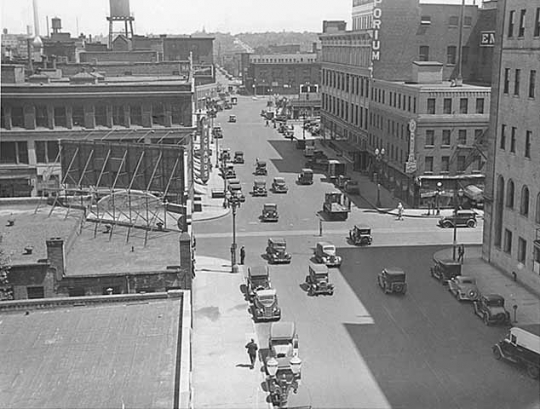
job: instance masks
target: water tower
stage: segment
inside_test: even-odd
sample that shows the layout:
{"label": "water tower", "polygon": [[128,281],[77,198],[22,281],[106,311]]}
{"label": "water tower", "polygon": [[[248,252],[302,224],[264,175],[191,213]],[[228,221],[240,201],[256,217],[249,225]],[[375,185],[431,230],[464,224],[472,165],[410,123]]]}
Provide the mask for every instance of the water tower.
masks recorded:
{"label": "water tower", "polygon": [[[124,22],[125,30],[125,34],[126,38],[133,38],[133,24],[134,18],[130,16],[129,0],[110,0],[110,17],[106,17],[109,22],[109,48],[113,49],[112,48],[113,34],[113,22]],[[129,30],[127,29],[129,24]]]}
{"label": "water tower", "polygon": [[54,34],[56,34],[60,32],[62,28],[61,23],[61,19],[57,17],[55,17],[51,19],[52,25],[52,30]]}

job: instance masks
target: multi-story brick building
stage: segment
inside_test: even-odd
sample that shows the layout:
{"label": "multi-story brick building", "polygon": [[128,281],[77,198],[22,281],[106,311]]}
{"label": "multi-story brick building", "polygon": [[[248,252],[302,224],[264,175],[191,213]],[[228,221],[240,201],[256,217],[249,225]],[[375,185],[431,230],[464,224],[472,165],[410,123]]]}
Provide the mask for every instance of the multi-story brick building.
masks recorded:
{"label": "multi-story brick building", "polygon": [[[192,115],[193,91],[191,82],[180,76],[171,76],[160,80],[156,77],[106,77],[97,73],[80,73],[67,78],[52,79],[42,74],[31,76],[28,81],[24,81],[24,66],[2,65],[0,163],[0,197],[39,195],[48,186],[52,184],[57,186],[60,175],[60,167],[58,161],[58,139],[100,139],[114,141],[162,142],[173,143],[184,141],[194,131]],[[6,71],[17,72],[21,75],[3,75]],[[3,81],[9,78],[13,79],[10,84]]]}
{"label": "multi-story brick building", "polygon": [[298,94],[301,85],[309,83],[315,85],[319,84],[320,78],[320,64],[317,53],[277,54],[266,54],[262,55],[245,53],[242,58],[242,62],[243,84],[247,92],[260,95],[281,94]]}
{"label": "multi-story brick building", "polygon": [[[404,143],[409,144],[407,125],[411,119],[422,122],[418,131],[426,129],[441,134],[434,140],[442,143],[442,132],[444,127],[446,139],[449,131],[460,128],[460,123],[467,114],[475,116],[462,130],[461,141],[466,140],[470,149],[476,141],[473,135],[480,136],[480,130],[486,127],[488,111],[485,107],[482,114],[473,113],[472,106],[477,97],[483,98],[487,108],[489,88],[460,87],[461,82],[449,83],[450,78],[481,85],[489,85],[491,51],[482,48],[485,31],[493,29],[495,12],[492,7],[464,6],[429,4],[420,4],[418,0],[384,0],[380,1],[354,0],[353,5],[353,31],[336,30],[337,24],[332,25],[332,30],[321,33],[322,51],[322,104],[321,119],[323,135],[327,138],[336,139],[344,152],[355,163],[353,168],[373,174],[382,157],[375,154],[384,148],[388,159],[391,154],[395,163],[384,170],[395,168],[395,176],[387,174],[382,181],[392,188],[399,188],[397,194],[420,205],[421,186],[404,189],[405,182],[397,186],[397,175],[405,170]],[[437,98],[443,99],[441,92],[448,93],[447,99],[453,100],[454,110],[439,125],[423,128],[436,117],[428,113],[427,99],[421,102],[431,88],[436,88]],[[417,162],[415,172],[407,175],[407,186],[414,180],[419,183],[424,171],[433,173],[448,168],[440,179],[447,179],[453,168],[435,161],[440,155],[435,155],[433,169],[425,171],[423,163]],[[452,162],[456,173],[458,163],[470,162],[469,155],[458,152],[458,137],[451,137],[450,154],[439,157]],[[418,79],[418,69],[425,70],[430,66],[436,67],[437,85],[416,83]],[[405,113],[399,106],[401,99],[389,100],[389,94],[417,100],[416,112]],[[392,141],[398,131],[391,128],[392,123],[399,124],[399,138],[406,138],[392,149]],[[456,110],[462,99],[467,101],[467,113]],[[432,156],[416,150],[419,160]],[[460,25],[462,25],[461,35],[462,53],[457,52],[460,41]],[[466,166],[465,173],[472,173],[474,166]],[[476,182],[482,184],[481,178],[474,176]],[[376,86],[381,98],[373,93]],[[463,11],[463,24],[459,23]],[[451,91],[451,85],[459,85]],[[457,102],[459,92],[463,94]],[[420,77],[426,77],[426,71]]]}
{"label": "multi-story brick building", "polygon": [[526,0],[500,0],[498,5],[497,38],[495,51],[490,130],[489,135],[489,152],[486,176],[486,201],[483,246],[483,255],[485,259],[508,273],[516,273],[515,279],[527,284],[536,285],[540,284],[540,110],[540,87],[538,77],[540,73],[540,3]]}

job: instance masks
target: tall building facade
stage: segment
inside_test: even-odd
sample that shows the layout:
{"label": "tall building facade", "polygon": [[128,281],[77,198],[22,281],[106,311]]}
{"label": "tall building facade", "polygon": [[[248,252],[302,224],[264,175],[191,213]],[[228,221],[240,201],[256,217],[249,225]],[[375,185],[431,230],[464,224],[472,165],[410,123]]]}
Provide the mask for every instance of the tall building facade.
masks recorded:
{"label": "tall building facade", "polygon": [[486,175],[486,206],[483,245],[483,255],[486,260],[509,273],[514,272],[519,281],[533,285],[540,283],[540,89],[538,77],[540,73],[540,3],[526,0],[499,0],[498,8],[497,35],[494,63],[492,115],[490,123],[488,169]]}

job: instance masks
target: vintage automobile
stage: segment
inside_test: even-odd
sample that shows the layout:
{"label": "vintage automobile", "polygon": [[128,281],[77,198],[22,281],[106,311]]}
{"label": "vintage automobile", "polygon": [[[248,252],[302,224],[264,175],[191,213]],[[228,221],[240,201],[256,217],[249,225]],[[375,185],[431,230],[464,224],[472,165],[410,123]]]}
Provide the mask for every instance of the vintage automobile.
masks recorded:
{"label": "vintage automobile", "polygon": [[303,168],[298,176],[298,183],[301,185],[309,185],[313,184],[313,170],[308,168]]}
{"label": "vintage automobile", "polygon": [[259,266],[248,267],[248,271],[246,289],[246,294],[249,301],[251,301],[255,295],[255,291],[267,289],[271,288],[271,284],[269,276],[269,270],[268,266],[264,265],[257,265]]}
{"label": "vintage automobile", "polygon": [[230,164],[229,165],[225,165],[227,166],[223,169],[224,177],[227,179],[235,179],[236,177],[236,173],[234,167],[234,165]]}
{"label": "vintage automobile", "polygon": [[222,139],[223,137],[223,132],[221,126],[214,126],[212,130],[212,135],[214,138],[215,139]]}
{"label": "vintage automobile", "polygon": [[268,358],[274,358],[278,359],[283,358],[291,358],[298,355],[299,347],[299,341],[294,322],[281,322],[277,323],[272,323],[270,327],[268,345],[269,354]]}
{"label": "vintage automobile", "polygon": [[254,180],[253,185],[252,196],[267,196],[267,194],[266,181],[262,180]]}
{"label": "vintage automobile", "polygon": [[316,247],[314,253],[314,258],[316,262],[324,264],[328,267],[340,267],[342,260],[342,258],[336,254],[336,249],[335,245],[329,242],[317,242]]}
{"label": "vintage automobile", "polygon": [[328,267],[323,264],[318,264],[310,263],[309,268],[309,274],[306,278],[306,282],[308,285],[308,295],[318,295],[320,294],[333,295],[334,291],[334,286],[329,281],[329,276]]}
{"label": "vintage automobile", "polygon": [[346,193],[353,195],[359,195],[360,193],[360,191],[358,181],[354,180],[348,180],[345,184],[344,189]]}
{"label": "vintage automobile", "polygon": [[281,318],[281,310],[278,303],[277,293],[275,289],[270,288],[268,289],[264,289],[256,290],[252,302],[252,308],[251,306],[254,321],[257,322],[261,321],[278,320]]}
{"label": "vintage automobile", "polygon": [[231,157],[230,148],[223,148],[225,149],[221,150],[220,156],[220,160],[223,161],[227,161],[231,159]]}
{"label": "vintage automobile", "polygon": [[349,234],[349,238],[352,243],[356,245],[369,245],[372,243],[371,228],[365,225],[357,224],[350,230]]}
{"label": "vintage automobile", "polygon": [[395,267],[383,269],[378,275],[378,284],[381,289],[386,293],[399,293],[404,295],[407,291],[406,276],[405,272],[402,269]]}
{"label": "vintage automobile", "polygon": [[439,226],[444,228],[459,227],[469,227],[474,228],[477,224],[476,216],[476,212],[469,210],[457,210],[450,216],[441,217],[438,222]]}
{"label": "vintage automobile", "polygon": [[286,250],[286,242],[284,238],[269,238],[268,241],[266,251],[266,257],[270,264],[284,263],[290,263],[292,258],[290,254]]}
{"label": "vintage automobile", "polygon": [[461,301],[466,300],[474,301],[478,299],[480,293],[476,285],[476,281],[473,277],[460,276],[456,276],[448,281],[448,290],[455,296],[457,300]]}
{"label": "vintage automobile", "polygon": [[228,122],[232,123],[236,123],[237,122],[236,115],[229,115],[229,117]]}
{"label": "vintage automobile", "polygon": [[239,198],[241,202],[245,202],[245,197],[242,192],[242,188],[239,180],[234,178],[230,179],[228,179],[228,183],[227,183],[230,194],[235,196]]}
{"label": "vintage automobile", "polygon": [[431,276],[435,278],[440,281],[443,285],[447,285],[449,280],[457,276],[461,276],[461,263],[453,260],[443,259],[434,259],[435,264],[430,269]]}
{"label": "vintage automobile", "polygon": [[234,157],[233,161],[234,163],[243,164],[244,162],[244,153],[241,151],[236,151]]}
{"label": "vintage automobile", "polygon": [[483,322],[487,325],[495,324],[504,325],[510,324],[510,313],[504,308],[505,302],[504,297],[497,294],[482,294],[474,303],[474,310],[475,314],[482,318]]}
{"label": "vintage automobile", "polygon": [[336,183],[336,185],[339,189],[340,188],[344,189],[347,182],[351,180],[352,179],[348,176],[344,175],[340,175],[335,179]]}
{"label": "vintage automobile", "polygon": [[263,205],[263,206],[261,218],[263,222],[273,221],[277,222],[279,217],[277,208],[277,204],[269,203],[267,203]]}
{"label": "vintage automobile", "polygon": [[255,175],[267,175],[267,171],[266,162],[257,159],[255,173]]}
{"label": "vintage automobile", "polygon": [[287,193],[288,189],[284,178],[282,177],[274,177],[272,184],[272,190],[276,193]]}

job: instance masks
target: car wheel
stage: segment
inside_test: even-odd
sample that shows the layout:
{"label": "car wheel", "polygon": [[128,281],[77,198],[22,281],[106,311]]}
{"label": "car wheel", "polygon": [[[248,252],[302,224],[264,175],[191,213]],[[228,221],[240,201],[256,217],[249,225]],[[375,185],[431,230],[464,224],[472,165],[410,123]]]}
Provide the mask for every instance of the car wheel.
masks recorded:
{"label": "car wheel", "polygon": [[477,227],[476,226],[477,222],[474,220],[470,220],[467,222],[467,226],[471,228]]}
{"label": "car wheel", "polygon": [[500,360],[502,357],[501,351],[500,350],[498,346],[494,346],[492,349],[493,354],[496,360]]}
{"label": "car wheel", "polygon": [[528,364],[527,367],[527,373],[530,378],[535,379],[539,378],[540,374],[540,368],[532,364]]}

